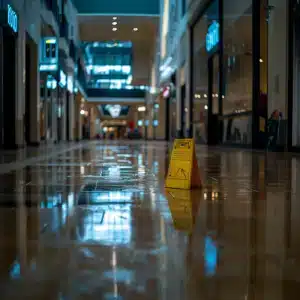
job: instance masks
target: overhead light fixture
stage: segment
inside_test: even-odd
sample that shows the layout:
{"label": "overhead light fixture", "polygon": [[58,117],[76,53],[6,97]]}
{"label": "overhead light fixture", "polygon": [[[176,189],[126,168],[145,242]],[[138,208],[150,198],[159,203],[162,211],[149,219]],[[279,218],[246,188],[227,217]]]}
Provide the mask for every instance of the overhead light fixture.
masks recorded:
{"label": "overhead light fixture", "polygon": [[113,20],[117,20],[117,17],[113,17]]}
{"label": "overhead light fixture", "polygon": [[133,31],[138,31],[138,28],[133,28]]}
{"label": "overhead light fixture", "polygon": [[117,25],[117,22],[112,22],[112,26],[113,24],[114,26]]}
{"label": "overhead light fixture", "polygon": [[204,107],[205,110],[208,110],[208,106],[206,104]]}
{"label": "overhead light fixture", "polygon": [[141,112],[145,112],[146,111],[146,107],[144,106],[140,106],[142,107],[138,107],[138,111]]}
{"label": "overhead light fixture", "polygon": [[117,31],[117,28],[115,27],[111,29],[114,31]]}

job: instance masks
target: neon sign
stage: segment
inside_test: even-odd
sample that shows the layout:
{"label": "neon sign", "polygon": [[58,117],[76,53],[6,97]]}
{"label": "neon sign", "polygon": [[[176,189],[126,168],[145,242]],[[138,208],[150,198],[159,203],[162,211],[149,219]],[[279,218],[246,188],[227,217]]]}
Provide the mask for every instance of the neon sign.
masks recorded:
{"label": "neon sign", "polygon": [[220,26],[218,22],[214,21],[213,22],[208,28],[208,31],[206,35],[206,49],[209,53],[219,42],[219,28]]}
{"label": "neon sign", "polygon": [[8,3],[7,8],[7,20],[8,24],[12,29],[16,34],[18,30],[18,18],[16,13],[10,5]]}

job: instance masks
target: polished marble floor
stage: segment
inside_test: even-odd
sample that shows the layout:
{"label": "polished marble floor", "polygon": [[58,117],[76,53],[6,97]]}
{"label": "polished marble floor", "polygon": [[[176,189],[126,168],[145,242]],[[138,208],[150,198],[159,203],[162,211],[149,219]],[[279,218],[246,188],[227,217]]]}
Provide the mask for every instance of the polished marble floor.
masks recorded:
{"label": "polished marble floor", "polygon": [[93,142],[54,148],[46,154],[38,152],[21,162],[6,164],[7,172],[0,173],[0,285],[1,299],[78,300],[82,299],[137,300],[289,300],[300,299],[300,157],[287,154],[265,153],[215,148],[197,147],[197,156],[204,186],[202,190],[184,191],[164,189],[164,179],[168,164],[168,145],[162,142]]}

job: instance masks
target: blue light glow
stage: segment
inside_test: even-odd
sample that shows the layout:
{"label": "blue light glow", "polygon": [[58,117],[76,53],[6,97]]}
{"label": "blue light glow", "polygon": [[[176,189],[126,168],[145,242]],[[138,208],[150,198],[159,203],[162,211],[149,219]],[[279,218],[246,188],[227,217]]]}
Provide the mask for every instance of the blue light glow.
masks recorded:
{"label": "blue light glow", "polygon": [[7,20],[8,24],[16,34],[17,30],[18,32],[18,17],[16,13],[8,3],[7,8]]}
{"label": "blue light glow", "polygon": [[218,22],[214,21],[213,22],[208,28],[208,31],[206,35],[206,49],[209,53],[219,42],[219,28],[220,26]]}
{"label": "blue light glow", "polygon": [[213,276],[215,274],[217,265],[217,248],[215,244],[212,239],[208,236],[206,237],[205,238],[205,247],[204,251],[205,269],[205,274],[209,276]]}

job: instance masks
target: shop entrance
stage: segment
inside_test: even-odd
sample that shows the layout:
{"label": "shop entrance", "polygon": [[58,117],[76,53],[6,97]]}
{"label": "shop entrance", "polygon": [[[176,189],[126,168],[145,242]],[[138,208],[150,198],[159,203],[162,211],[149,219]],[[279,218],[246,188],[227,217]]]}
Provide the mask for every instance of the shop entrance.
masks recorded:
{"label": "shop entrance", "polygon": [[217,53],[209,58],[208,63],[208,113],[207,136],[207,143],[210,145],[214,145],[218,144],[219,140],[219,97],[221,96],[219,92],[219,54]]}
{"label": "shop entrance", "polygon": [[8,28],[0,28],[0,91],[1,89],[0,96],[0,147],[7,148],[16,148],[15,122],[16,116],[16,111],[15,107],[16,103],[16,36],[14,36]]}

